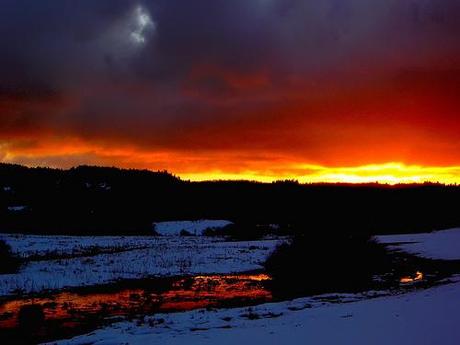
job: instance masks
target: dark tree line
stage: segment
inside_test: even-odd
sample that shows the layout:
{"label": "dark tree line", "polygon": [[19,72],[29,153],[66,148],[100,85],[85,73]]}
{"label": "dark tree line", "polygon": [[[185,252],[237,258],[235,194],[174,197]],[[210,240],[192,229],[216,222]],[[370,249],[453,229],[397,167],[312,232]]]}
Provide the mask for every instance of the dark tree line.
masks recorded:
{"label": "dark tree line", "polygon": [[152,221],[210,218],[208,219],[229,219],[239,224],[239,231],[252,232],[256,224],[281,224],[283,229],[290,232],[331,234],[338,233],[360,234],[414,232],[446,228],[460,225],[460,187],[437,184],[405,185],[392,186],[377,184],[352,185],[348,184],[300,184],[294,181],[263,183],[240,181],[191,182],[182,180],[166,172],[157,172],[83,166],[66,170],[43,168],[29,168],[17,165],[0,164],[0,232],[15,232],[78,234],[150,234]]}

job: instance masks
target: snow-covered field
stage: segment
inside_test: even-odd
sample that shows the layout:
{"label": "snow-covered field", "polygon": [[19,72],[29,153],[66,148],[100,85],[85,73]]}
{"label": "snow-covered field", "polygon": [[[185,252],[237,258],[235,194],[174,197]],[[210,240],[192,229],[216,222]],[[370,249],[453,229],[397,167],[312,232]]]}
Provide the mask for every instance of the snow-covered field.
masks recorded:
{"label": "snow-covered field", "polygon": [[389,244],[389,248],[402,250],[406,252],[427,258],[433,259],[456,260],[460,259],[460,228],[451,229],[429,233],[394,235],[377,236],[378,240],[382,243]]}
{"label": "snow-covered field", "polygon": [[[155,239],[151,236],[71,236],[4,234],[0,234],[0,240],[5,240],[12,248],[16,255],[25,258],[41,256],[51,256],[85,255],[97,251],[108,251],[127,250],[151,247]],[[159,222],[153,223],[153,227],[156,233],[161,236],[171,236],[178,237],[183,229],[192,235],[201,236],[206,229],[219,229],[233,223],[226,220],[197,220],[195,221],[175,221]],[[178,238],[165,240],[178,242]]]}
{"label": "snow-covered field", "polygon": [[[155,276],[170,276],[221,273],[235,273],[259,269],[267,257],[282,240],[267,240],[244,242],[229,242],[222,238],[194,237],[134,237],[127,236],[85,237],[55,236],[30,236],[1,234],[0,239],[4,240],[11,246],[13,251],[24,258],[42,256],[40,260],[28,261],[17,274],[0,275],[0,295],[15,294],[19,291],[27,293],[53,289],[101,284],[123,279],[145,278]],[[46,255],[52,254],[53,259],[46,259]],[[62,254],[60,259],[55,257]]]}
{"label": "snow-covered field", "polygon": [[151,236],[78,236],[32,235],[10,234],[0,234],[0,240],[6,241],[11,247],[14,253],[23,258],[55,256],[59,257],[84,255],[89,254],[95,251],[105,251],[128,250],[153,246],[151,245],[155,238]]}
{"label": "snow-covered field", "polygon": [[[173,314],[165,314],[146,317],[144,321],[121,322],[85,335],[59,342],[59,344],[142,344],[150,343],[167,344],[246,344],[250,343],[277,344],[414,344],[433,345],[437,344],[450,345],[458,344],[460,337],[460,276],[454,276],[450,282],[424,290],[416,290],[403,294],[392,295],[388,293],[377,294],[350,294],[336,296],[334,304],[330,302],[328,296],[320,296],[277,303],[271,303],[249,308],[224,309],[211,311],[199,310]],[[427,234],[392,236],[380,236],[379,240],[386,243],[393,243],[392,247],[436,258],[458,258],[460,250],[460,228],[447,231]],[[396,244],[395,242],[413,242]]]}

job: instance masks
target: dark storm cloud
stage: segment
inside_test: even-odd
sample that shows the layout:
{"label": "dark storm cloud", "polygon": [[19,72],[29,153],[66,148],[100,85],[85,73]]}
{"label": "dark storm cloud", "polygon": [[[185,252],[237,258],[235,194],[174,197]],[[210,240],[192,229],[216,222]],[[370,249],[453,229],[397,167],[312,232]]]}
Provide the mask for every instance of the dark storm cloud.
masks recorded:
{"label": "dark storm cloud", "polygon": [[[261,120],[274,109],[281,112],[284,107],[303,101],[306,110],[319,91],[360,87],[366,83],[375,83],[415,68],[448,70],[458,64],[460,25],[456,23],[460,12],[460,4],[455,0],[392,0],[388,1],[344,0],[309,1],[301,0],[141,0],[137,1],[107,0],[92,1],[4,0],[0,12],[0,108],[5,110],[0,117],[0,129],[22,127],[11,123],[39,123],[58,134],[71,134],[85,138],[111,138],[150,145],[179,146],[183,143],[171,142],[202,123],[218,123],[255,116]],[[134,34],[139,31],[139,12],[148,15],[151,22],[141,34],[143,41],[136,41]]]}
{"label": "dark storm cloud", "polygon": [[[460,4],[454,0],[428,1],[401,1],[329,0],[325,1],[263,0],[153,1],[50,1],[23,1],[7,0],[2,3],[0,31],[3,50],[1,58],[3,79],[12,81],[41,79],[48,82],[65,83],[64,78],[70,77],[69,85],[82,74],[99,76],[132,64],[132,77],[156,80],[168,80],[177,75],[188,73],[190,68],[197,63],[217,64],[243,72],[249,72],[262,66],[268,66],[275,71],[321,66],[327,61],[359,54],[387,51],[387,55],[394,53],[388,46],[402,48],[410,41],[418,44],[423,39],[425,44],[419,48],[430,48],[440,37],[445,46],[460,31],[456,22]],[[116,49],[127,48],[123,43],[123,23],[137,5],[147,9],[156,25],[156,34],[148,38],[145,46],[128,60],[123,59],[128,52]]]}
{"label": "dark storm cloud", "polygon": [[90,68],[86,65],[80,66],[81,61],[87,62],[98,53],[90,50],[89,44],[95,40],[127,10],[129,2],[125,1],[59,1],[46,0],[42,1],[21,1],[7,0],[2,2],[2,7],[0,13],[0,29],[2,48],[2,81],[14,84],[37,82],[60,83],[62,77],[75,76],[74,72],[81,72],[81,67]]}

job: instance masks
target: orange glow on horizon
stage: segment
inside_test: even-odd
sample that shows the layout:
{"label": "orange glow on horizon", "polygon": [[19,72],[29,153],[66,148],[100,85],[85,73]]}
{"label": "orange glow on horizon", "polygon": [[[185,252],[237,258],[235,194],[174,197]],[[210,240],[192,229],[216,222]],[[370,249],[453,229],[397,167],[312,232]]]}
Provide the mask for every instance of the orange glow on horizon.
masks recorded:
{"label": "orange glow on horizon", "polygon": [[[393,163],[375,164],[352,167],[328,167],[324,166],[299,164],[286,168],[282,174],[276,175],[264,174],[264,172],[251,171],[236,173],[230,173],[223,171],[178,174],[183,178],[194,181],[217,180],[251,180],[263,182],[270,182],[287,179],[292,180],[296,180],[302,183],[375,183],[388,184],[392,185],[431,182],[437,183],[452,184],[460,183],[460,166],[446,167],[433,167],[414,165],[407,165],[403,163]],[[300,172],[305,170],[305,175]]]}
{"label": "orange glow on horizon", "polygon": [[39,146],[30,148],[18,146],[14,149],[0,143],[1,162],[21,164],[28,166],[41,166],[65,168],[81,165],[116,166],[122,168],[146,169],[154,171],[166,170],[185,180],[197,181],[216,180],[247,180],[263,182],[271,182],[279,180],[296,180],[302,183],[360,183],[405,184],[431,182],[449,184],[460,184],[460,165],[442,166],[393,162],[370,164],[357,164],[346,166],[336,166],[307,163],[300,157],[264,152],[223,151],[196,151],[146,150],[135,147],[93,144],[74,138],[62,140],[42,140]]}

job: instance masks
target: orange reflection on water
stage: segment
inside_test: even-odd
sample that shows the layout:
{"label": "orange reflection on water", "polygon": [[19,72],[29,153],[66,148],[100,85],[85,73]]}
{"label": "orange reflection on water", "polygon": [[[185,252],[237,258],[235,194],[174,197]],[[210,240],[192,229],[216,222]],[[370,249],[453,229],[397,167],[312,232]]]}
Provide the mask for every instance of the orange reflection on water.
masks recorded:
{"label": "orange reflection on water", "polygon": [[183,278],[158,284],[158,280],[152,280],[152,287],[123,289],[111,292],[98,292],[81,294],[72,292],[62,292],[48,297],[30,298],[20,298],[3,303],[0,307],[0,328],[14,328],[18,326],[18,316],[22,307],[29,305],[40,305],[43,310],[46,322],[58,322],[63,325],[83,321],[89,316],[96,315],[103,317],[133,315],[144,315],[149,313],[175,311],[182,311],[207,307],[217,307],[221,305],[230,305],[245,302],[269,301],[272,297],[271,293],[265,288],[263,282],[271,279],[267,274],[256,274],[254,275],[224,275],[198,276]]}
{"label": "orange reflection on water", "polygon": [[[186,281],[189,279],[184,279],[174,284],[176,288],[166,292],[162,296],[165,302],[161,305],[160,310],[188,310],[216,305],[220,302],[227,300],[243,299],[250,300],[257,300],[261,299],[268,300],[272,298],[271,293],[263,288],[261,282],[271,279],[267,274],[260,274],[256,275],[234,275],[212,276],[194,276],[191,281]],[[191,287],[187,289],[181,289],[184,283]]]}
{"label": "orange reflection on water", "polygon": [[416,275],[403,277],[400,279],[400,283],[405,284],[411,283],[422,280],[424,276],[422,272],[418,271],[414,274]]}

